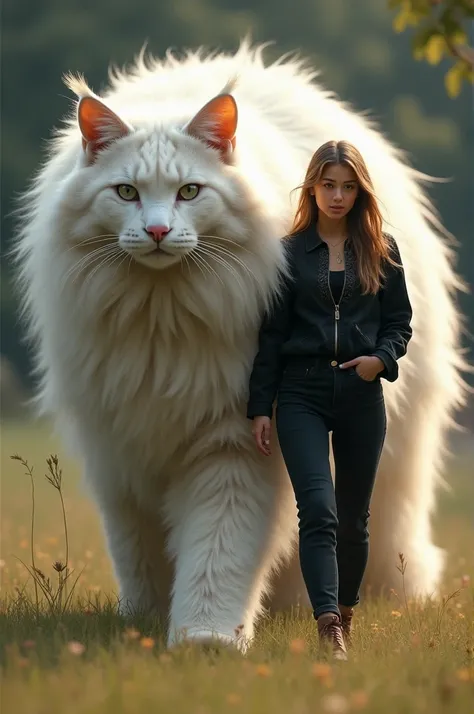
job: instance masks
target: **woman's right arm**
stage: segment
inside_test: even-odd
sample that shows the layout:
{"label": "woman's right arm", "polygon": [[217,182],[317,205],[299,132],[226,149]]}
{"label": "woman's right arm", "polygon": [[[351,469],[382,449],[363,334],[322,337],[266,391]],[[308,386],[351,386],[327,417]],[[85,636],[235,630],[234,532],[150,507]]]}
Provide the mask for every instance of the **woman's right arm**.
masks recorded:
{"label": "woman's right arm", "polygon": [[291,257],[288,250],[289,276],[284,278],[281,293],[275,300],[272,307],[266,314],[260,327],[257,353],[255,357],[249,383],[249,397],[247,407],[247,416],[250,420],[257,416],[263,416],[272,417],[273,405],[283,370],[283,359],[281,355],[281,348],[283,343],[289,336],[291,328],[294,293]]}

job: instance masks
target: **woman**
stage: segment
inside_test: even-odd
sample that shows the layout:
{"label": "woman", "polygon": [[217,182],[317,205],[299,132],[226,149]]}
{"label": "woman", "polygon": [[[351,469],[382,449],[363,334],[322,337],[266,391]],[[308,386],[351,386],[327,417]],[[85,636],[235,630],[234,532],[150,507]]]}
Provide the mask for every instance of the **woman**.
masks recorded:
{"label": "woman", "polygon": [[[359,151],[346,141],[329,141],[319,148],[310,161],[290,236],[286,240],[289,270],[278,302],[262,324],[251,377],[247,416],[253,420],[253,433],[259,450],[265,455],[270,455],[270,433],[273,401],[278,392],[276,423],[279,442],[295,494],[299,517],[299,543],[301,567],[322,641],[330,645],[336,658],[348,658],[344,636],[349,639],[353,608],[359,601],[359,590],[368,559],[368,531],[369,505],[386,430],[386,418],[381,378],[394,382],[398,375],[397,360],[404,355],[412,333],[410,325],[412,314],[398,248],[393,238],[382,232],[382,219],[369,173]],[[335,488],[331,479],[328,436],[331,431],[335,466]]]}

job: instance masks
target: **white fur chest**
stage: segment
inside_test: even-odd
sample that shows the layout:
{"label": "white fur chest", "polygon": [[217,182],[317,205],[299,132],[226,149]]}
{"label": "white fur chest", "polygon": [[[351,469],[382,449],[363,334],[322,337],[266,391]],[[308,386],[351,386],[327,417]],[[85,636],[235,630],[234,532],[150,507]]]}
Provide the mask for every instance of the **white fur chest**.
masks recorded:
{"label": "white fur chest", "polygon": [[151,282],[163,279],[159,276],[137,280],[137,274],[122,271],[111,280],[111,272],[104,269],[89,280],[70,280],[65,284],[50,280],[43,284],[41,292],[48,305],[49,318],[43,329],[42,361],[47,375],[43,395],[47,410],[71,414],[73,418],[95,430],[120,454],[135,453],[138,459],[155,466],[171,457],[199,426],[212,422],[216,423],[229,411],[244,410],[249,373],[261,312],[253,290],[251,301],[228,299],[208,282],[201,293],[199,281],[194,280],[191,291],[185,281],[160,286]]}

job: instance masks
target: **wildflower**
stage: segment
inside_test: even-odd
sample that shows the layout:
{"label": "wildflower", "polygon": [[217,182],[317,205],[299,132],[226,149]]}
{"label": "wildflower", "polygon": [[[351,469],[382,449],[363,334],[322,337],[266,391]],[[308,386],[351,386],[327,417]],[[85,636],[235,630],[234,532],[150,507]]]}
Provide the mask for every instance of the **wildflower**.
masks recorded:
{"label": "wildflower", "polygon": [[140,637],[141,633],[137,630],[134,628],[127,628],[124,633],[124,639],[129,640],[129,641],[136,640]]}
{"label": "wildflower", "polygon": [[312,669],[312,675],[320,681],[327,686],[332,686],[332,669],[330,665],[326,663],[317,663],[319,662],[313,664]]}
{"label": "wildflower", "polygon": [[144,637],[140,640],[140,644],[142,648],[147,649],[152,649],[154,646],[155,642],[153,638],[149,637]]}
{"label": "wildflower", "polygon": [[463,575],[461,578],[461,587],[466,588],[469,586],[470,582],[470,576],[468,575]]}
{"label": "wildflower", "polygon": [[75,641],[71,641],[67,644],[67,648],[70,653],[76,656],[80,656],[84,653],[86,648],[85,647],[82,643]]}
{"label": "wildflower", "polygon": [[265,664],[258,664],[256,668],[256,674],[261,677],[263,678],[267,678],[271,676],[272,672],[269,666]]}
{"label": "wildflower", "polygon": [[351,705],[353,709],[358,710],[364,709],[367,705],[369,700],[368,694],[363,690],[356,690],[351,694],[350,699]]}
{"label": "wildflower", "polygon": [[349,711],[350,706],[347,698],[340,694],[334,693],[323,697],[321,702],[324,711],[333,714],[344,714]]}
{"label": "wildflower", "polygon": [[241,696],[235,693],[229,693],[226,698],[227,703],[230,705],[238,705],[241,701]]}
{"label": "wildflower", "polygon": [[456,672],[456,676],[459,681],[466,682],[473,681],[474,683],[474,668],[470,667],[472,668],[463,668],[459,670]]}
{"label": "wildflower", "polygon": [[291,641],[289,645],[289,648],[292,653],[298,655],[303,654],[306,650],[306,645],[305,641],[301,638],[296,638]]}
{"label": "wildflower", "polygon": [[398,618],[402,617],[402,613],[400,611],[396,610],[392,610],[391,612],[391,616],[397,618]]}

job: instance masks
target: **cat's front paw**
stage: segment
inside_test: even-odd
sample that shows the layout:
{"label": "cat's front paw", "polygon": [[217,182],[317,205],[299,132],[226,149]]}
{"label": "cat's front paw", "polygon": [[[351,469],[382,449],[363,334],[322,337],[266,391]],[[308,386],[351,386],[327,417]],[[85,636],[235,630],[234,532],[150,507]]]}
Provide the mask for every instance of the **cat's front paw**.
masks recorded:
{"label": "cat's front paw", "polygon": [[170,648],[185,644],[190,644],[199,646],[207,650],[236,649],[245,654],[249,645],[249,640],[243,634],[241,628],[236,628],[234,636],[219,632],[215,630],[190,628],[183,628],[170,634],[168,641],[168,647]]}

